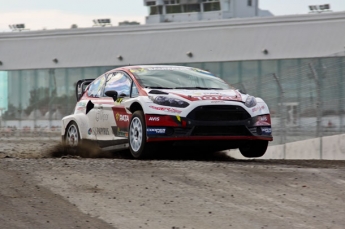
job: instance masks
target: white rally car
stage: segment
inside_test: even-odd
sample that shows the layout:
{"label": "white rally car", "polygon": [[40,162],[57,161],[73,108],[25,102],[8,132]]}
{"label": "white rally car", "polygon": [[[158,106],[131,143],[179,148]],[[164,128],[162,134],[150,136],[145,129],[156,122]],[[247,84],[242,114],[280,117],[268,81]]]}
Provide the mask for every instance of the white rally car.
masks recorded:
{"label": "white rally car", "polygon": [[[170,147],[189,145],[200,149],[221,150],[238,148],[244,157],[259,157],[265,154],[269,141],[273,140],[271,128],[271,121],[268,106],[262,99],[243,93],[206,71],[192,67],[151,65],[152,66],[128,66],[114,69],[105,73],[94,80],[79,80],[76,86],[77,103],[73,114],[62,118],[62,138],[65,143],[75,146],[87,140],[95,142],[104,150],[119,150],[129,148],[131,155],[135,158],[143,158],[163,143]],[[160,151],[164,154],[164,147]]]}

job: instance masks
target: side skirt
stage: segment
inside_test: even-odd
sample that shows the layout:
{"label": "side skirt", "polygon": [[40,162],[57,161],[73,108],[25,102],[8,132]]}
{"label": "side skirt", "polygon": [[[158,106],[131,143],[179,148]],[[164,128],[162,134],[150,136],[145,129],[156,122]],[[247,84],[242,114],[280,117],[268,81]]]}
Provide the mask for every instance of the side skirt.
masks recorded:
{"label": "side skirt", "polygon": [[118,139],[120,140],[104,141],[97,141],[99,146],[103,151],[116,150],[121,150],[129,148],[129,144],[128,139]]}
{"label": "side skirt", "polygon": [[127,149],[129,148],[129,144],[127,142],[126,144],[122,144],[118,145],[110,146],[102,148],[102,151],[119,150]]}

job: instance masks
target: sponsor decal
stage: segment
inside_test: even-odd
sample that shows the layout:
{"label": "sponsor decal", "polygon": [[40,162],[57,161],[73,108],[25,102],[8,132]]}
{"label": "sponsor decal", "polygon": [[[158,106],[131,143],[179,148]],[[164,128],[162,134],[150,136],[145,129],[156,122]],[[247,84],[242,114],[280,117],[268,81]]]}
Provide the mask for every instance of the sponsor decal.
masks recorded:
{"label": "sponsor decal", "polygon": [[[146,120],[147,126],[154,127],[174,127],[183,126],[184,122],[185,124],[184,118],[179,115],[175,114],[176,115],[172,115],[168,114],[170,115],[155,116],[157,115],[146,115]],[[159,120],[157,119],[155,118],[159,118]]]}
{"label": "sponsor decal", "polygon": [[129,72],[136,73],[143,72],[146,70],[143,68],[134,68],[129,70],[131,71]]}
{"label": "sponsor decal", "polygon": [[264,115],[260,116],[257,116],[256,119],[254,126],[270,126],[271,124],[271,122],[270,115]]}
{"label": "sponsor decal", "polygon": [[111,127],[114,135],[118,137],[124,137],[128,138],[128,133],[127,129],[122,129],[119,127],[113,126]]}
{"label": "sponsor decal", "polygon": [[152,67],[148,68],[145,68],[150,71],[153,70],[188,70],[187,68],[175,67]]}
{"label": "sponsor decal", "polygon": [[77,107],[77,109],[75,110],[80,111],[84,111],[85,109],[85,107]]}
{"label": "sponsor decal", "polygon": [[267,122],[268,120],[267,116],[259,116],[258,119],[258,121]]}
{"label": "sponsor decal", "polygon": [[156,122],[160,121],[160,117],[151,117],[150,116],[149,121],[156,121]]}
{"label": "sponsor decal", "polygon": [[216,92],[198,92],[191,94],[186,95],[179,93],[172,93],[170,94],[174,94],[186,99],[193,101],[215,100],[236,101],[242,101],[242,99],[241,94],[235,91],[233,92],[236,94],[231,93],[231,94],[220,93]]}
{"label": "sponsor decal", "polygon": [[211,101],[212,105],[213,104],[225,103],[226,102],[221,100],[217,100],[215,101]]}
{"label": "sponsor decal", "polygon": [[97,123],[99,121],[107,121],[108,119],[108,114],[104,114],[103,111],[104,110],[99,110],[96,114],[96,119]]}
{"label": "sponsor decal", "polygon": [[88,135],[91,135],[92,133],[92,128],[89,128],[88,133]]}
{"label": "sponsor decal", "polygon": [[252,107],[252,112],[260,111],[266,108],[265,107],[264,105],[260,106],[257,106],[253,108]]}
{"label": "sponsor decal", "polygon": [[116,136],[123,137],[128,137],[128,132],[120,130],[120,128],[118,128]]}
{"label": "sponsor decal", "polygon": [[271,135],[272,131],[273,130],[269,127],[261,127],[261,131],[263,135]]}
{"label": "sponsor decal", "polygon": [[170,107],[163,107],[149,106],[150,108],[161,111],[166,112],[176,113],[180,113],[183,111]]}
{"label": "sponsor decal", "polygon": [[108,128],[93,128],[92,132],[96,133],[98,135],[110,135],[109,130]]}
{"label": "sponsor decal", "polygon": [[220,96],[218,95],[223,96],[228,96],[226,95],[222,95],[221,93],[213,92],[196,92],[191,95],[195,97],[210,96]]}
{"label": "sponsor decal", "polygon": [[203,96],[194,96],[195,99],[200,100],[237,100],[237,96],[233,96],[217,95],[207,95]]}
{"label": "sponsor decal", "polygon": [[123,98],[118,98],[116,101],[116,103],[121,103],[123,100]]}
{"label": "sponsor decal", "polygon": [[[205,92],[201,94],[205,95],[222,95],[221,93],[213,92]],[[225,96],[226,96],[227,95],[225,95]],[[224,95],[223,95],[223,96],[224,96]]]}
{"label": "sponsor decal", "polygon": [[166,129],[164,128],[147,128],[147,135],[164,135],[166,131]]}
{"label": "sponsor decal", "polygon": [[79,102],[78,101],[77,106],[82,107],[86,107],[86,102]]}
{"label": "sponsor decal", "polygon": [[128,122],[129,120],[129,116],[127,115],[122,115],[118,113],[116,113],[115,117],[116,121],[121,121]]}

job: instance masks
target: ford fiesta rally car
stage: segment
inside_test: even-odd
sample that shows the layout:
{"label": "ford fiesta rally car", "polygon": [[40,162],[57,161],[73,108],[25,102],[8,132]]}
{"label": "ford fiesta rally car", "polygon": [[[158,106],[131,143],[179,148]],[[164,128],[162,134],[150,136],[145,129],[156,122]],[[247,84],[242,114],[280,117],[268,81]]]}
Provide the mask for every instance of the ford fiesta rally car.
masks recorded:
{"label": "ford fiesta rally car", "polygon": [[273,141],[269,108],[262,99],[251,96],[231,87],[227,83],[208,72],[197,68],[177,66],[155,66],[128,66],[114,69],[105,73],[94,80],[87,79],[78,81],[76,88],[77,103],[73,114],[62,118],[62,140],[69,145],[76,146],[86,139],[95,142],[104,150],[119,150],[129,148],[131,155],[135,158],[144,158],[161,143],[165,143],[170,148],[176,145],[198,147],[214,151],[238,148],[244,157],[259,157],[265,154],[269,141]]}

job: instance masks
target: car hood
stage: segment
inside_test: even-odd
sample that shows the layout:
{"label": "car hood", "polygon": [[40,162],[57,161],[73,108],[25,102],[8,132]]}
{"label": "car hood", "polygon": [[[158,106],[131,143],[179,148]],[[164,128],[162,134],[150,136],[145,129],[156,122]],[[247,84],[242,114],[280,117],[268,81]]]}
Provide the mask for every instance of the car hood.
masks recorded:
{"label": "car hood", "polygon": [[242,94],[237,90],[232,89],[224,90],[198,90],[176,89],[144,89],[148,94],[150,96],[160,96],[158,95],[164,96],[179,97],[186,99],[190,101],[212,100],[234,101],[242,101],[242,103],[245,96]]}

